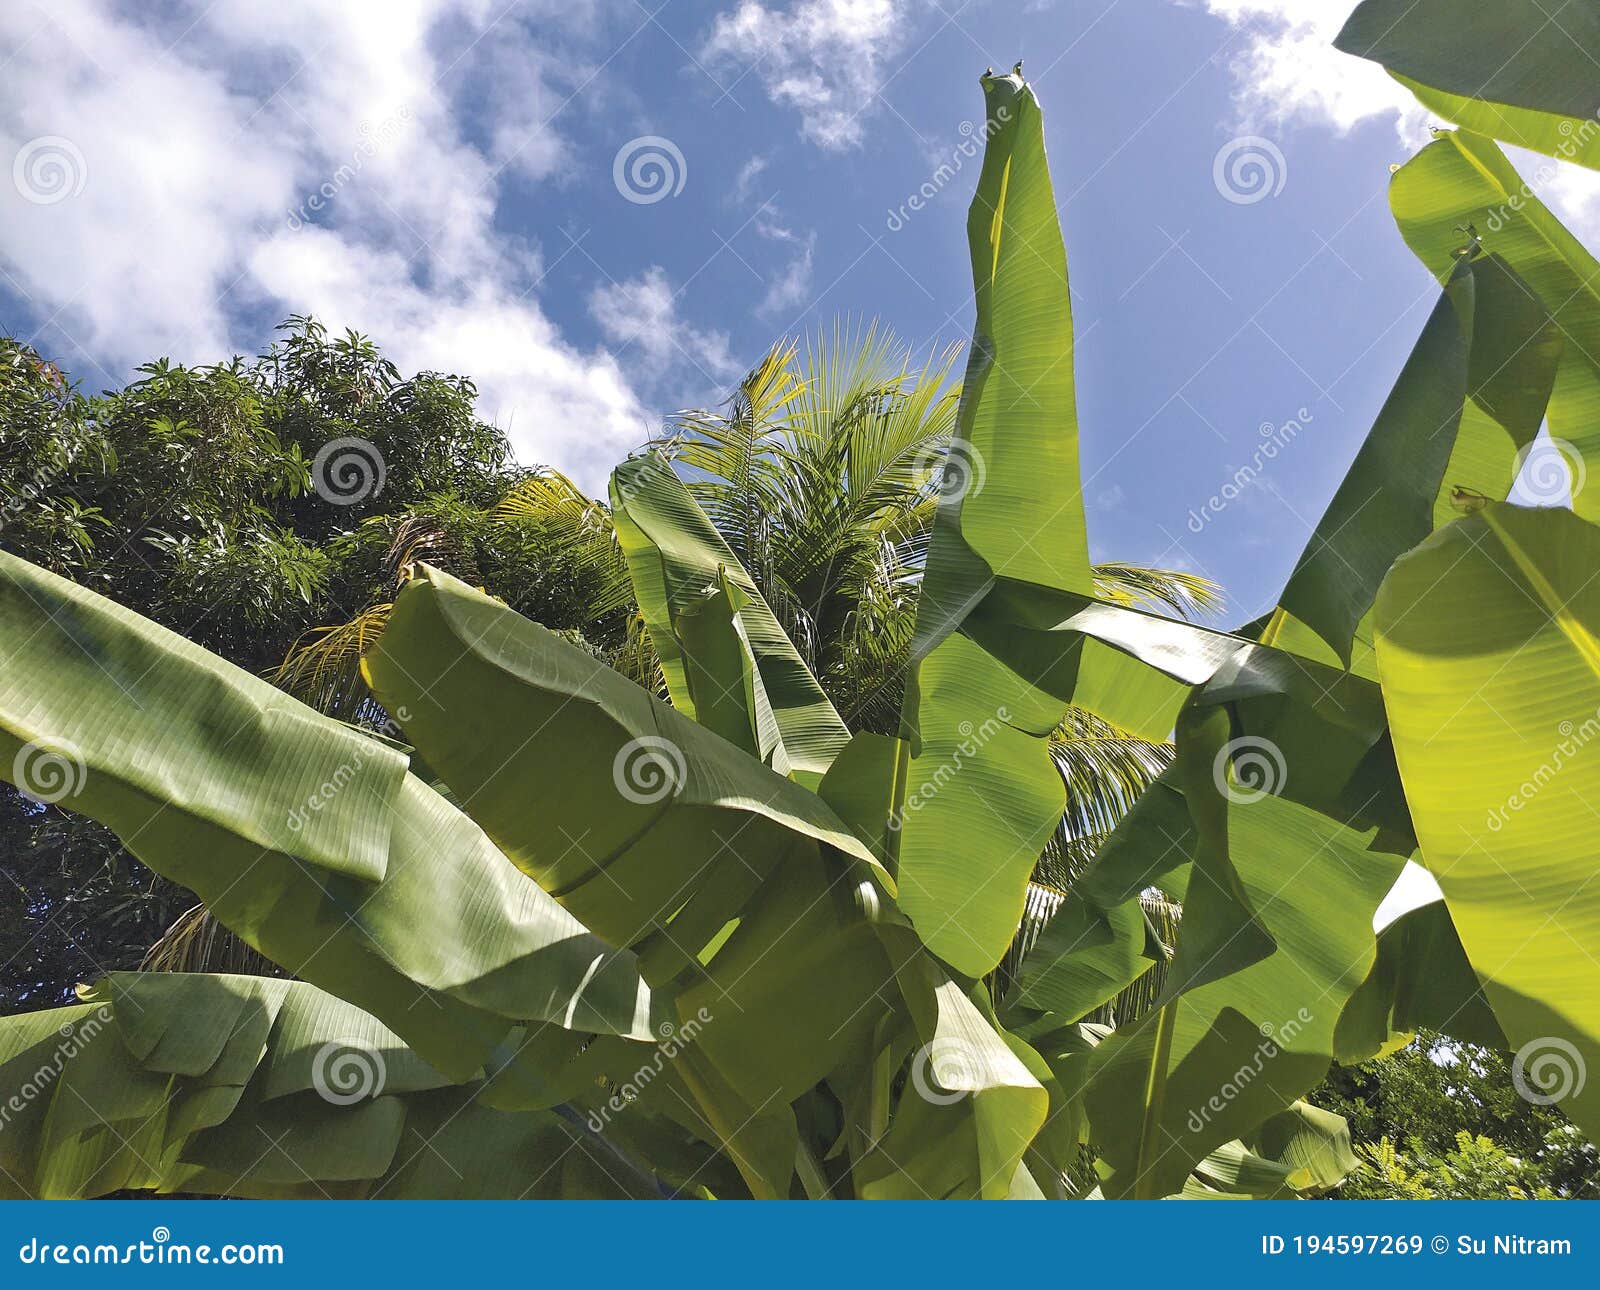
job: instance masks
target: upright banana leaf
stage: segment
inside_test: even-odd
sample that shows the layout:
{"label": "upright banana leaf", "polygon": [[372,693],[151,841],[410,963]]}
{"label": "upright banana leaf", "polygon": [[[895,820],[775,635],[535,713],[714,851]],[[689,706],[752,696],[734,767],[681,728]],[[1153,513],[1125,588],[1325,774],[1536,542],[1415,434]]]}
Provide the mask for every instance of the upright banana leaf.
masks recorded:
{"label": "upright banana leaf", "polygon": [[404,754],[310,710],[269,685],[114,603],[7,554],[0,555],[0,772],[25,792],[104,821],[150,868],[195,890],[223,923],[281,966],[378,1016],[452,1078],[465,1079],[517,1023],[540,1020],[606,1034],[652,1039],[652,1000],[633,958],[597,938],[513,867],[469,819],[408,771]]}
{"label": "upright banana leaf", "polygon": [[640,604],[675,707],[745,749],[783,775],[795,771],[813,789],[849,739],[850,733],[734,554],[664,458],[652,453],[619,465],[611,480],[613,518]]}
{"label": "upright banana leaf", "polygon": [[1495,0],[1491,3],[1467,3],[1462,0],[1362,0],[1334,41],[1339,50],[1380,63],[1430,110],[1473,131],[1552,156],[1600,169],[1600,83],[1594,71],[1600,60],[1600,14],[1586,3],[1550,5],[1546,0]]}
{"label": "upright banana leaf", "polygon": [[511,1112],[493,1109],[483,1098],[484,1079],[449,1080],[415,1055],[394,1032],[358,1009],[303,982],[251,977],[113,973],[70,1007],[0,1019],[0,1100],[10,1111],[0,1142],[0,1197],[72,1198],[132,1189],[256,1197],[484,1198],[514,1196],[640,1197],[656,1194],[654,1178],[584,1128],[552,1110]]}
{"label": "upright banana leaf", "polygon": [[[1390,204],[1404,239],[1426,266],[1443,280],[1449,276],[1465,241],[1475,237],[1486,250],[1503,260],[1534,293],[1553,318],[1564,343],[1547,411],[1549,431],[1573,475],[1573,508],[1588,519],[1600,516],[1600,491],[1582,487],[1587,472],[1600,468],[1600,264],[1559,222],[1531,191],[1492,141],[1466,131],[1445,132],[1395,173],[1390,186]],[[1561,468],[1553,458],[1536,463],[1553,469],[1532,481],[1542,500],[1557,500],[1567,485],[1553,477]],[[1505,495],[1496,488],[1482,491],[1497,501]]]}
{"label": "upright banana leaf", "polygon": [[894,838],[902,905],[930,949],[961,972],[978,977],[999,963],[1019,922],[1031,866],[1062,815],[1065,794],[1044,742],[1062,714],[1012,712],[1008,706],[1009,670],[963,629],[1000,580],[1093,596],[1078,460],[1070,299],[1063,243],[1046,161],[1039,104],[1018,67],[1010,76],[984,75],[987,149],[967,225],[978,314],[920,600],[904,720],[910,742]]}
{"label": "upright banana leaf", "polygon": [[1561,509],[1528,509],[1500,503],[1442,530],[1393,568],[1376,605],[1378,660],[1399,763],[1425,863],[1438,880],[1463,946],[1501,1029],[1518,1052],[1517,1071],[1533,1094],[1556,1101],[1591,1135],[1600,1132],[1600,1086],[1584,1077],[1600,1059],[1600,974],[1592,952],[1600,933],[1600,890],[1595,889],[1595,802],[1600,796],[1600,760],[1587,745],[1600,733],[1600,541],[1600,528]]}

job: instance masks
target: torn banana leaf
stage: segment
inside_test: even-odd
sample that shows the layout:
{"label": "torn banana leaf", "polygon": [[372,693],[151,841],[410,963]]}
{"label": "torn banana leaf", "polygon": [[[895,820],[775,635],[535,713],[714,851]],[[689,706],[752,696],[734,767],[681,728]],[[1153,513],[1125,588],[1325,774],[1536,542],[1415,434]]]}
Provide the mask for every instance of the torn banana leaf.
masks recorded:
{"label": "torn banana leaf", "polygon": [[0,1139],[0,1196],[52,1198],[96,1196],[127,1189],[255,1197],[471,1198],[592,1196],[639,1197],[658,1194],[654,1178],[579,1125],[550,1110],[513,1113],[493,1109],[481,1100],[482,1079],[451,1081],[416,1056],[393,1031],[351,1005],[302,982],[234,976],[117,973],[82,994],[78,1005],[0,1019],[0,1099],[15,1108]]}

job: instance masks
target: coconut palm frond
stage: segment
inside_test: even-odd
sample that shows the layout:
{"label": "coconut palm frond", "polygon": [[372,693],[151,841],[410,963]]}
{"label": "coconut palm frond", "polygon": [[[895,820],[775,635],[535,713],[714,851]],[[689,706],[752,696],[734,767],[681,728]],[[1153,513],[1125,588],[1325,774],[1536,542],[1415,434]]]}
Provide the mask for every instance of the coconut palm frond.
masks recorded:
{"label": "coconut palm frond", "polygon": [[216,920],[203,904],[196,904],[179,917],[148,950],[139,965],[139,971],[236,974],[280,977],[286,975],[277,965],[264,957]]}
{"label": "coconut palm frond", "polygon": [[300,638],[270,676],[272,682],[296,698],[322,712],[347,720],[360,721],[373,701],[359,670],[362,656],[386,628],[392,604],[384,603],[371,606],[346,623],[316,628]]}
{"label": "coconut palm frond", "polygon": [[550,544],[552,554],[570,565],[581,576],[574,581],[584,589],[584,612],[591,618],[600,618],[633,604],[633,593],[624,555],[618,543],[609,507],[585,494],[569,477],[548,467],[524,478],[505,493],[490,511],[491,518],[533,532]]}
{"label": "coconut palm frond", "polygon": [[1096,593],[1107,600],[1133,607],[1170,611],[1183,618],[1192,619],[1218,613],[1225,607],[1226,599],[1220,584],[1201,575],[1128,563],[1105,563],[1094,566]]}

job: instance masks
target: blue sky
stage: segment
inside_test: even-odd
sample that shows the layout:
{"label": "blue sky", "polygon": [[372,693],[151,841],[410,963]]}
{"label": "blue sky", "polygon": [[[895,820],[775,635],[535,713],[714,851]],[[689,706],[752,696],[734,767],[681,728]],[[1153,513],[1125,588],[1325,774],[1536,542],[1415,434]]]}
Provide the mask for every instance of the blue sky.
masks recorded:
{"label": "blue sky", "polygon": [[[531,0],[426,0],[378,5],[21,3],[0,10],[0,153],[13,160],[13,184],[0,186],[0,328],[28,338],[94,389],[126,380],[133,363],[160,354],[195,363],[262,348],[279,317],[304,311],[372,333],[403,367],[462,371],[480,380],[483,412],[507,427],[523,460],[556,463],[591,488],[672,409],[719,397],[775,338],[846,315],[880,317],[920,350],[966,338],[972,315],[963,221],[977,167],[961,150],[982,110],[977,73],[1022,59],[1042,101],[1073,280],[1082,445],[1094,555],[1202,570],[1224,583],[1237,622],[1269,605],[1398,371],[1436,292],[1395,232],[1383,195],[1389,169],[1426,140],[1426,119],[1381,72],[1326,47],[1346,7],[1335,0]],[[1543,194],[1582,233],[1600,226],[1595,190],[1576,177]],[[668,193],[653,201],[628,200],[627,160],[665,158]],[[1223,508],[1206,506],[1241,466],[1257,463],[1266,425],[1286,446]],[[915,211],[895,216],[945,162],[965,167]]]}

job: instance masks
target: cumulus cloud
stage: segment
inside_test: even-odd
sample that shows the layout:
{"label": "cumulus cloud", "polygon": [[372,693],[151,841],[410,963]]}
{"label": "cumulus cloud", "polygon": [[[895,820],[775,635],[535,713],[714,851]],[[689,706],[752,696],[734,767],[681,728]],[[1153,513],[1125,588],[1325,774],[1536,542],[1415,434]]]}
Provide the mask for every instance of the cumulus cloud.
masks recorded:
{"label": "cumulus cloud", "polygon": [[731,353],[727,333],[696,328],[678,315],[678,290],[674,289],[664,268],[654,265],[633,279],[605,283],[590,292],[588,310],[607,339],[619,346],[618,358],[628,358],[632,350],[642,361],[641,365],[648,373],[659,374],[686,363],[698,373],[707,388],[715,390],[743,373]]}
{"label": "cumulus cloud", "polygon": [[[524,461],[554,461],[595,487],[606,468],[650,430],[642,402],[612,355],[571,344],[538,303],[539,255],[495,226],[504,177],[544,178],[560,160],[565,142],[549,121],[572,91],[546,46],[524,22],[569,13],[553,0],[508,8],[481,0],[426,0],[330,6],[307,0],[178,4],[140,11],[88,1],[68,6],[27,3],[0,6],[0,42],[11,52],[0,120],[0,158],[9,163],[41,136],[67,139],[66,164],[80,168],[81,187],[52,202],[18,182],[0,187],[0,259],[10,288],[48,328],[40,340],[72,365],[122,367],[159,353],[197,363],[256,348],[263,319],[303,311],[371,333],[401,366],[472,374],[483,393],[482,410],[505,426]],[[469,138],[459,97],[470,93],[493,129],[488,138]]]}
{"label": "cumulus cloud", "polygon": [[861,142],[863,118],[892,69],[891,58],[902,49],[910,0],[800,0],[786,7],[742,0],[734,8],[717,16],[701,54],[709,63],[735,66],[759,77],[772,101],[799,111],[804,134],[828,150],[849,148]]}

